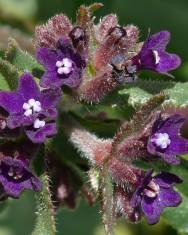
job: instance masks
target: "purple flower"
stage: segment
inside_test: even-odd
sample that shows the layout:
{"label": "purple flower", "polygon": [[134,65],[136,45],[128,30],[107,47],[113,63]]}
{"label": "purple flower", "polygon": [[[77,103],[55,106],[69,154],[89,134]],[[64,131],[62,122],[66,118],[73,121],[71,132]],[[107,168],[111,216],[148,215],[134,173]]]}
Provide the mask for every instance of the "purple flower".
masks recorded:
{"label": "purple flower", "polygon": [[15,159],[11,157],[2,157],[0,161],[0,183],[3,188],[4,192],[6,195],[14,198],[18,198],[24,189],[29,189],[37,192],[41,190],[41,183],[37,177],[33,175],[26,162],[25,162],[20,159]]}
{"label": "purple flower", "polygon": [[167,31],[162,31],[157,33],[150,36],[145,42],[139,54],[132,59],[132,63],[137,66],[137,70],[145,69],[148,70],[152,70],[156,72],[165,74],[169,71],[177,68],[181,64],[181,60],[180,57],[175,54],[171,54],[166,52],[165,50],[168,43],[170,39],[170,33]]}
{"label": "purple flower", "polygon": [[8,112],[7,123],[8,128],[13,129],[20,127],[23,127],[28,138],[34,143],[41,143],[45,141],[46,137],[50,137],[56,134],[56,128],[55,119],[57,115],[56,106],[58,103],[61,96],[61,92],[60,88],[40,91],[40,90],[33,78],[29,73],[25,73],[20,78],[18,87],[17,91],[10,92],[0,91],[0,106]]}
{"label": "purple flower", "polygon": [[179,154],[184,154],[188,153],[188,140],[180,136],[180,130],[185,121],[186,120],[179,115],[177,114],[174,115],[169,117],[163,120],[160,116],[153,125],[152,129],[152,133],[150,137],[149,138],[147,145],[147,151],[151,154],[160,157],[165,161],[171,164],[179,164],[180,160],[175,156]]}
{"label": "purple flower", "polygon": [[182,181],[179,177],[173,174],[165,172],[163,172],[154,177],[152,177],[152,170],[149,170],[147,173],[140,186],[137,188],[132,197],[131,202],[132,207],[136,209],[140,208],[145,216],[147,220],[148,224],[154,224],[158,222],[160,218],[160,215],[165,207],[174,207],[178,206],[181,202],[181,197],[173,188],[174,184],[181,183]]}
{"label": "purple flower", "polygon": [[45,88],[54,87],[59,87],[63,85],[66,85],[72,88],[78,87],[81,81],[82,75],[82,71],[85,66],[85,61],[80,55],[80,54],[75,52],[73,47],[69,39],[67,38],[63,38],[58,41],[57,45],[57,49],[39,48],[37,52],[37,58],[39,62],[40,63],[44,66],[46,71],[42,77],[41,80],[40,85]]}

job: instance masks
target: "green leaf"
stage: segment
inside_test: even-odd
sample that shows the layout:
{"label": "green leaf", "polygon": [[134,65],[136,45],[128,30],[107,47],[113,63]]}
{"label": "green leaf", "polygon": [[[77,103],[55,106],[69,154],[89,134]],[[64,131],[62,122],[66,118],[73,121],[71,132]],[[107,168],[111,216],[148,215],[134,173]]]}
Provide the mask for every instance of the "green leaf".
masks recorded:
{"label": "green leaf", "polygon": [[120,91],[119,92],[120,95],[129,95],[128,103],[134,107],[136,108],[137,107],[141,104],[145,103],[147,99],[148,99],[153,95],[157,94],[162,91],[163,91],[170,97],[166,100],[166,104],[172,104],[178,107],[183,107],[188,105],[188,91],[187,93],[188,87],[188,82],[183,83],[177,82],[177,83],[169,81],[162,81],[144,80],[140,80],[134,84],[130,84],[126,85],[126,88]]}
{"label": "green leaf", "polygon": [[183,200],[181,204],[176,208],[169,208],[165,209],[165,210],[162,216],[165,218],[166,222],[170,224],[173,228],[177,230],[179,234],[184,233],[184,234],[188,234],[188,225],[187,221],[188,215],[188,199],[186,196],[182,195],[182,200]]}
{"label": "green leaf", "polygon": [[41,180],[43,184],[42,191],[36,194],[37,212],[36,211],[37,217],[35,227],[33,232],[32,235],[54,235],[56,234],[55,221],[53,214],[53,206],[51,201],[51,197],[49,189],[49,179],[47,175],[45,174],[44,173],[41,177]]}
{"label": "green leaf", "polygon": [[5,55],[5,59],[9,61],[12,64],[16,66],[18,70],[22,72],[27,71],[31,72],[36,77],[41,75],[43,70],[42,66],[38,64],[34,57],[33,57],[28,53],[20,49],[20,48],[15,40],[11,38],[10,40],[9,38],[9,45]]}
{"label": "green leaf", "polygon": [[15,66],[10,63],[7,61],[0,58],[0,89],[5,90],[12,90],[16,89],[18,83],[19,75],[18,71]]}
{"label": "green leaf", "polygon": [[175,166],[171,166],[169,169],[169,171],[177,175],[183,179],[183,183],[176,186],[177,189],[180,193],[182,197],[182,202],[178,207],[174,208],[167,208],[162,215],[171,226],[178,231],[179,234],[185,233],[183,234],[188,234],[188,226],[187,222],[188,214],[188,165],[187,161],[183,160],[182,159],[181,165]]}

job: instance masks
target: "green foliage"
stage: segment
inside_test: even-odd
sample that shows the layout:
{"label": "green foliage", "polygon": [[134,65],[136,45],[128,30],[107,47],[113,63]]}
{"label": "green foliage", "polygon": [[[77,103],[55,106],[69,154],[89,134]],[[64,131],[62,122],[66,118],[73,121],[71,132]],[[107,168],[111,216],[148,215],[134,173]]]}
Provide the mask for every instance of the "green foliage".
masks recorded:
{"label": "green foliage", "polygon": [[19,75],[17,68],[9,62],[0,58],[0,75],[1,73],[0,80],[0,88],[4,90],[12,90],[16,89],[18,83]]}
{"label": "green foliage", "polygon": [[178,234],[187,234],[188,232],[188,226],[187,222],[188,212],[188,198],[182,194],[182,202],[178,207],[174,209],[175,208],[168,208],[164,211],[163,216],[165,219],[167,223],[168,223],[175,229],[180,233]]}
{"label": "green foliage", "polygon": [[182,197],[182,202],[173,212],[173,209],[169,208],[167,208],[163,214],[164,217],[170,225],[174,228],[181,234],[183,233],[186,234],[188,233],[188,226],[187,222],[188,214],[188,162],[183,160],[180,166],[171,166],[169,170],[173,173],[178,175],[179,176],[183,179],[183,183],[177,186],[178,191],[181,193]]}
{"label": "green foliage", "polygon": [[0,85],[0,89],[7,90],[15,90],[17,87],[19,77],[22,73],[27,71],[31,72],[34,76],[40,76],[42,73],[42,68],[32,56],[28,53],[20,49],[20,48],[17,43],[14,39],[10,39],[8,48],[2,55],[0,58]]}
{"label": "green foliage", "polygon": [[146,100],[150,98],[153,95],[157,94],[162,91],[166,93],[169,97],[166,101],[166,104],[171,104],[177,107],[184,107],[188,105],[188,95],[187,91],[188,89],[188,82],[183,83],[177,82],[177,83],[169,81],[162,81],[146,80],[142,80],[140,79],[139,81],[133,84],[127,85],[126,86],[123,90],[119,91],[119,94],[123,96],[125,95],[129,95],[128,102],[131,105],[136,108],[137,107],[146,102]]}
{"label": "green foliage", "polygon": [[41,177],[41,182],[43,183],[43,187],[41,192],[36,194],[37,212],[36,211],[37,217],[35,227],[33,232],[32,235],[54,235],[56,234],[55,221],[53,213],[53,208],[52,204],[51,199],[49,188],[49,180],[48,176],[44,173]]}
{"label": "green foliage", "polygon": [[[165,104],[172,104],[178,107],[184,107],[188,105],[188,82],[183,83],[172,81],[141,80],[134,84],[127,85],[123,90],[119,91],[119,96],[115,93],[109,96],[100,104],[95,106],[84,105],[80,105],[79,109],[73,110],[81,115],[73,116],[82,126],[102,136],[106,137],[112,136],[119,124],[119,120],[125,119],[130,119],[134,111],[154,95],[164,91],[169,97]],[[111,12],[118,8],[121,20],[138,24],[147,35],[148,27],[152,26],[152,32],[161,28],[161,26],[172,30],[173,34],[173,39],[176,34],[176,40],[173,40],[172,45],[173,50],[180,54],[186,59],[188,50],[186,44],[188,36],[183,34],[186,28],[187,17],[186,13],[187,1],[183,0],[181,2],[168,0],[163,2],[150,2],[146,0],[140,1],[127,0],[126,7],[119,8],[125,4],[124,0],[110,1],[104,0],[105,5],[105,9],[98,13],[102,15],[104,11]],[[83,1],[79,0],[77,1],[71,0],[67,3],[57,0],[53,1],[45,0],[0,0],[0,5],[1,13],[0,19],[13,25],[15,25],[14,19],[22,21],[23,25],[18,27],[26,29],[31,32],[33,31],[33,18],[37,24],[42,20],[47,18],[59,12],[64,12],[69,14],[73,19],[73,12]],[[12,90],[16,88],[19,76],[25,71],[31,72],[35,77],[39,77],[43,73],[43,69],[31,55],[20,48],[15,40],[11,39],[9,43],[9,47],[6,53],[0,48],[0,89],[5,90]],[[171,167],[154,164],[153,167],[158,171],[163,168],[179,175],[184,179],[184,183],[176,188],[182,193],[183,201],[179,207],[166,209],[163,214],[164,219],[169,223],[180,233],[188,233],[188,227],[186,219],[188,216],[188,168],[187,164],[184,160],[181,166],[175,166]],[[43,182],[43,189],[41,193],[36,194],[37,204],[37,217],[36,224],[33,235],[55,235],[55,225],[52,210],[52,204],[50,199],[48,178],[45,174],[40,177]],[[113,189],[111,180],[105,168],[102,177],[102,193],[104,197],[103,206],[103,220],[107,234],[113,234],[112,230],[113,220],[113,201]],[[57,151],[61,159],[75,171],[74,164],[80,162],[85,166],[74,149],[68,141],[68,137],[61,130],[54,139],[53,146]],[[80,220],[78,227],[89,227],[92,219],[88,219],[89,210],[79,212],[78,216]],[[142,124],[149,114],[151,110],[144,109],[141,116],[137,116],[135,123],[129,127],[137,129],[142,118]],[[41,174],[44,162],[42,152],[35,164],[37,167],[37,173]],[[177,79],[187,81],[187,68],[184,70],[180,69],[179,75],[182,73]],[[141,225],[137,229],[137,234],[148,234]],[[73,215],[72,213],[64,226],[71,227]],[[19,235],[28,234],[27,230],[19,230],[12,232]],[[92,12],[100,7],[100,4],[94,4],[88,9]],[[88,231],[93,235],[90,227],[85,230],[78,230],[78,234],[85,235],[84,231]],[[106,113],[106,120],[101,120],[97,119],[101,113]],[[68,216],[64,210],[59,220],[63,220],[62,216]],[[34,213],[33,212],[25,220],[30,221]],[[76,228],[73,233],[65,232],[63,226],[63,234],[75,234]],[[82,22],[84,22],[84,15],[81,14]],[[160,20],[158,20],[158,15],[161,11]],[[167,11],[172,13],[166,17]],[[10,216],[10,220],[15,220],[15,218]],[[75,226],[78,221],[75,216]],[[90,117],[86,116],[89,112]],[[81,224],[84,220],[84,226]],[[1,234],[3,229],[4,223],[2,227]],[[149,26],[147,22],[151,22]],[[72,105],[69,109],[73,109]],[[124,134],[128,135],[128,131]],[[29,201],[24,205],[28,205]],[[90,69],[93,74],[92,68]],[[148,14],[143,13],[148,12]]]}
{"label": "green foliage", "polygon": [[34,76],[40,76],[42,73],[42,68],[37,62],[33,56],[32,56],[28,53],[20,49],[20,48],[17,43],[14,39],[9,39],[9,45],[5,55],[5,59],[9,61],[12,64],[17,67],[17,69],[21,72],[27,71],[31,72]]}

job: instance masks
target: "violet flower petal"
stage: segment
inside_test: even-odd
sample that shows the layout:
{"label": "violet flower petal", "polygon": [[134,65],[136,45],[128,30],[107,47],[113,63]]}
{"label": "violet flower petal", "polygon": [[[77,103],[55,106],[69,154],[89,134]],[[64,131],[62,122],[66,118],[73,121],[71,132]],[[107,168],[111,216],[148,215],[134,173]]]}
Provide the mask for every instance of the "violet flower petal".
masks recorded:
{"label": "violet flower petal", "polygon": [[177,135],[179,132],[185,121],[185,117],[184,119],[181,115],[178,114],[174,114],[176,115],[173,115],[164,120],[163,120],[160,118],[156,121],[153,127],[153,133],[155,132],[159,132],[159,130],[162,130],[163,133],[167,133],[171,135]]}
{"label": "violet flower petal", "polygon": [[23,97],[26,102],[30,99],[34,98],[36,99],[40,97],[40,91],[32,75],[28,73],[25,73],[20,77],[19,84],[17,92],[23,96]]}
{"label": "violet flower petal", "polygon": [[174,189],[168,189],[162,188],[161,187],[160,192],[158,196],[158,201],[160,202],[160,206],[161,208],[170,207],[175,207],[179,205],[181,203],[182,199],[179,193],[173,190]]}
{"label": "violet flower petal", "polygon": [[7,118],[7,126],[11,129],[12,129],[23,126],[30,126],[33,122],[35,118],[32,116],[27,116],[29,117],[24,116],[21,114],[16,114],[12,115],[8,115],[10,116]]}
{"label": "violet flower petal", "polygon": [[23,101],[23,97],[22,99],[21,95],[16,92],[7,92],[1,91],[0,94],[0,106],[6,110],[7,112],[12,113],[18,113],[22,111]]}
{"label": "violet flower petal", "polygon": [[188,153],[188,140],[184,138],[180,137],[177,135],[176,137],[172,136],[170,136],[171,142],[171,143],[167,149],[166,149],[165,153],[170,155],[171,154],[184,154]]}
{"label": "violet flower petal", "polygon": [[48,67],[48,71],[55,71],[56,69],[56,63],[58,59],[58,56],[56,52],[54,51],[56,50],[51,50],[47,48],[39,48],[37,51],[36,57],[37,57],[38,62],[44,66],[44,67]]}
{"label": "violet flower petal", "polygon": [[45,72],[41,78],[40,82],[40,86],[46,88],[50,88],[61,87],[62,83],[61,79],[58,78],[57,73],[56,71],[50,71],[48,72],[49,71]]}
{"label": "violet flower petal", "polygon": [[149,37],[144,44],[143,48],[141,49],[145,50],[147,49],[158,50],[164,50],[169,42],[170,40],[170,32],[166,31],[161,31],[159,32],[154,34],[150,36]]}
{"label": "violet flower petal", "polygon": [[160,59],[159,63],[156,66],[156,71],[160,73],[166,73],[171,70],[173,70],[179,67],[181,63],[181,60],[179,56],[175,54],[168,53],[164,51],[158,51],[158,56],[159,54]]}
{"label": "violet flower petal", "polygon": [[143,200],[141,202],[141,207],[145,216],[146,216],[147,223],[150,224],[155,224],[159,221],[160,217],[160,215],[162,211],[159,201],[154,198],[150,198],[146,196],[145,196]]}
{"label": "violet flower petal", "polygon": [[165,171],[162,172],[156,176],[154,178],[156,183],[160,186],[164,188],[169,188],[176,184],[182,183],[182,179],[179,177],[171,173],[167,172],[163,172]]}
{"label": "violet flower petal", "polygon": [[62,93],[60,88],[56,88],[58,89],[52,89],[44,90],[41,92],[41,96],[40,100],[42,108],[45,110],[47,109],[56,107],[58,103],[60,100]]}
{"label": "violet flower petal", "polygon": [[48,123],[43,127],[41,128],[36,130],[34,129],[30,130],[26,130],[26,134],[30,140],[34,143],[43,143],[47,137],[50,137],[56,134],[57,134],[56,124],[54,123]]}
{"label": "violet flower petal", "polygon": [[80,84],[81,80],[81,70],[79,69],[75,69],[70,75],[68,78],[61,79],[62,82],[60,82],[64,85],[66,85],[73,88],[79,87],[77,86]]}

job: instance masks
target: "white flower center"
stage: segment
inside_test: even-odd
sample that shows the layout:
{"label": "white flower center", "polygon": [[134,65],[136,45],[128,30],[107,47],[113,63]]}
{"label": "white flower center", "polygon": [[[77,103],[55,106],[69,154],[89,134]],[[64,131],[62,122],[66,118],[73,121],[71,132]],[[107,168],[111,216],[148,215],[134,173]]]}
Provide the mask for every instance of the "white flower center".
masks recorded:
{"label": "white flower center", "polygon": [[45,121],[37,119],[34,121],[34,128],[37,129],[38,129],[45,126],[46,122],[45,124]]}
{"label": "white flower center", "polygon": [[159,133],[155,134],[151,139],[151,142],[155,143],[156,145],[157,146],[161,148],[161,149],[165,149],[170,145],[171,141],[168,134],[166,133]]}
{"label": "white flower center", "polygon": [[29,116],[33,114],[34,113],[40,112],[42,108],[41,109],[41,104],[40,102],[35,100],[36,99],[29,99],[29,100],[28,102],[23,104],[23,109],[25,110],[24,114],[25,116]]}
{"label": "white flower center", "polygon": [[11,166],[8,172],[8,176],[15,179],[16,180],[18,180],[22,178],[23,174],[21,172],[17,172],[15,171],[17,170],[12,167]]}
{"label": "white flower center", "polygon": [[157,196],[158,192],[159,194],[160,188],[158,184],[156,184],[152,179],[144,190],[145,195],[152,198]]}
{"label": "white flower center", "polygon": [[62,75],[63,74],[68,74],[72,71],[73,67],[73,62],[72,60],[68,58],[64,58],[63,60],[59,61],[56,62],[56,66],[58,69],[57,68],[57,73]]}
{"label": "white flower center", "polygon": [[153,49],[153,54],[155,59],[155,63],[156,65],[159,64],[160,60],[160,57],[158,51],[154,50]]}

